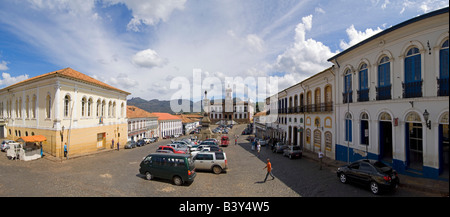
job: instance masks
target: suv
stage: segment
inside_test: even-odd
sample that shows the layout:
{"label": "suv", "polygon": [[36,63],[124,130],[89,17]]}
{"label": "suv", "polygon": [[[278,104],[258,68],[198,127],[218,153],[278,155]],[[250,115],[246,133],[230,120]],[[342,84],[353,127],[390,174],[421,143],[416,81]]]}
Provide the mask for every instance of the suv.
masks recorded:
{"label": "suv", "polygon": [[181,185],[186,182],[192,183],[196,176],[195,169],[195,165],[190,155],[183,154],[161,153],[152,153],[145,157],[140,164],[140,168],[139,170],[140,174],[145,175],[146,180],[150,180],[156,177],[172,180],[175,185]]}
{"label": "suv", "polygon": [[287,156],[291,159],[293,159],[295,157],[301,158],[302,156],[302,150],[300,146],[288,146],[287,148],[283,150],[283,156]]}
{"label": "suv", "polygon": [[196,169],[205,170],[212,170],[215,174],[219,174],[227,169],[227,161],[226,154],[223,152],[200,152],[196,155],[195,155],[193,159],[195,163]]}
{"label": "suv", "polygon": [[185,152],[181,150],[178,150],[170,146],[159,146],[157,150],[157,151],[162,150],[166,150],[176,154],[185,154]]}

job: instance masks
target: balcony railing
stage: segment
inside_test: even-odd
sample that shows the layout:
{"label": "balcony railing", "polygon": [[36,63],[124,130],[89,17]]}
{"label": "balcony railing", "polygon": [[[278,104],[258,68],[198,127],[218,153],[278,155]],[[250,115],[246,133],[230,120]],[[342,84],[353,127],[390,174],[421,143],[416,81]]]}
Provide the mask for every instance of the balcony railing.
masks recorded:
{"label": "balcony railing", "polygon": [[[352,98],[353,100],[353,93],[351,90],[349,93],[345,92],[341,93],[343,94],[343,103],[351,103],[353,102]],[[349,101],[347,101],[347,96],[349,99]]]}
{"label": "balcony railing", "polygon": [[391,85],[386,85],[388,86],[376,87],[377,97],[376,95],[376,100],[386,100],[391,99]]}
{"label": "balcony railing", "polygon": [[449,78],[437,78],[438,90],[438,96],[449,96]]}
{"label": "balcony railing", "polygon": [[369,89],[361,89],[363,90],[358,90],[357,92],[358,102],[369,101]]}
{"label": "balcony railing", "polygon": [[403,83],[402,81],[403,93],[403,98],[409,98],[422,97],[422,88],[423,80],[419,81]]}

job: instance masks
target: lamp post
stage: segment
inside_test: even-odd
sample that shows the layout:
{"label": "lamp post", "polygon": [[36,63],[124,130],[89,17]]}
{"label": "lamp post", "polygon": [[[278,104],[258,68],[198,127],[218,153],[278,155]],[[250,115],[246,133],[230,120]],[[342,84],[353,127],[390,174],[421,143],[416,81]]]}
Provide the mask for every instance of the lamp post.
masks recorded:
{"label": "lamp post", "polygon": [[431,129],[431,120],[429,120],[429,115],[430,115],[428,111],[427,110],[426,108],[423,114],[424,120],[425,118],[426,126],[429,128],[427,129]]}

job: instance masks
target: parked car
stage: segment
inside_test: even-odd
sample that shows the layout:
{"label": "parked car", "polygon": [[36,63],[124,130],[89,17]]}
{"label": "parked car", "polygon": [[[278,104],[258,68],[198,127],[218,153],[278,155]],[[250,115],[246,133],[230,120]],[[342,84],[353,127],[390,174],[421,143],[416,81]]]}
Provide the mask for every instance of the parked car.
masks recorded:
{"label": "parked car", "polygon": [[216,174],[220,174],[228,168],[226,154],[223,152],[201,152],[196,155],[193,158],[197,170],[209,170]]}
{"label": "parked car", "polygon": [[296,158],[301,158],[302,156],[302,150],[300,146],[288,146],[287,148],[283,150],[283,156],[287,156],[291,159]]}
{"label": "parked car", "polygon": [[223,152],[223,149],[219,148],[218,146],[210,145],[201,145],[198,147],[193,151],[191,151],[191,155],[194,156],[198,154],[200,152],[207,152],[211,151],[218,152]]}
{"label": "parked car", "polygon": [[218,146],[218,144],[216,142],[212,141],[206,141],[208,140],[201,142],[200,145],[205,145]]}
{"label": "parked car", "polygon": [[126,149],[136,148],[137,145],[135,141],[128,141],[124,147]]}
{"label": "parked car", "polygon": [[144,139],[141,139],[136,142],[136,146],[140,147],[145,145],[146,143]]}
{"label": "parked car", "polygon": [[364,185],[368,186],[373,194],[379,194],[383,190],[389,190],[396,189],[398,186],[400,181],[397,172],[390,167],[379,161],[373,160],[359,160],[348,165],[342,166],[337,169],[337,175],[340,181],[345,184],[349,181],[360,183]]}
{"label": "parked car", "polygon": [[174,148],[175,150],[182,151],[185,153],[189,153],[189,148],[186,144],[182,143],[184,144],[178,143],[171,143],[173,144],[169,144],[166,146],[170,146]]}
{"label": "parked car", "polygon": [[285,150],[288,146],[280,142],[279,142],[277,143],[276,143],[272,150],[274,154],[275,153],[282,153],[284,152],[284,148]]}
{"label": "parked car", "polygon": [[173,152],[171,153],[180,154],[187,154],[184,151],[180,150],[178,150],[170,146],[159,146],[157,150],[157,151],[160,150],[167,150]]}
{"label": "parked car", "polygon": [[16,143],[12,140],[3,140],[0,146],[1,151],[7,151],[5,150],[9,149],[9,143]]}
{"label": "parked car", "polygon": [[140,165],[139,173],[146,176],[145,177],[148,181],[155,177],[172,180],[175,185],[181,185],[186,182],[192,183],[196,176],[195,168],[195,164],[190,155],[183,154],[161,153],[152,153],[144,158]]}
{"label": "parked car", "polygon": [[262,139],[256,138],[257,141],[259,141],[261,146],[265,146],[267,143],[267,141]]}
{"label": "parked car", "polygon": [[229,144],[229,137],[227,136],[222,136],[221,139],[221,146],[228,146]]}

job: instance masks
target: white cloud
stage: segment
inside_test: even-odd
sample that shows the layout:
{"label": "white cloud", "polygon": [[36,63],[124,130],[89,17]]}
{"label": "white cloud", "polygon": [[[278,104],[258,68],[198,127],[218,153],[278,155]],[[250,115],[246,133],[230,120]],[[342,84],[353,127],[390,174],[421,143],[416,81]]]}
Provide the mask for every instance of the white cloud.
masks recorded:
{"label": "white cloud", "polygon": [[370,37],[382,31],[383,30],[379,27],[376,27],[378,28],[374,30],[370,28],[367,28],[364,32],[360,31],[357,31],[354,26],[355,25],[351,25],[350,27],[346,29],[346,32],[348,36],[350,41],[348,42],[343,41],[345,40],[341,40],[340,44],[340,48],[345,50],[346,49]]}
{"label": "white cloud", "polygon": [[316,13],[325,14],[326,13],[325,10],[319,7],[316,7],[315,10]]}
{"label": "white cloud", "polygon": [[427,13],[444,7],[448,7],[450,3],[446,0],[423,0],[419,1],[409,0],[404,0],[401,5],[402,7],[400,14],[404,14],[405,10],[410,9],[422,12],[423,13]]}
{"label": "white cloud", "polygon": [[9,73],[3,72],[0,81],[0,87],[4,87],[9,86],[18,82],[28,79],[30,77],[27,74],[14,77],[11,77],[11,75]]}
{"label": "white cloud", "polygon": [[0,62],[0,70],[8,70],[9,69],[7,65],[8,63],[9,65],[9,63],[3,60]]}
{"label": "white cloud", "polygon": [[160,67],[164,66],[167,62],[167,59],[161,58],[157,53],[157,52],[151,49],[147,49],[137,52],[132,58],[132,62],[136,65],[142,67],[151,68],[156,67]]}
{"label": "white cloud", "polygon": [[264,48],[264,42],[261,38],[254,34],[248,34],[246,40],[247,38],[247,42],[251,49],[256,50],[254,51],[262,52]]}
{"label": "white cloud", "polygon": [[334,55],[327,46],[320,42],[313,39],[306,39],[306,32],[312,29],[312,15],[310,15],[302,18],[302,22],[297,25],[295,31],[295,42],[287,49],[282,54],[278,55],[276,62],[272,67],[273,72],[274,71],[292,73],[298,73],[302,75],[311,75],[321,71],[330,66],[330,64],[326,59]]}
{"label": "white cloud", "polygon": [[132,12],[133,17],[130,21],[127,26],[127,30],[135,31],[136,32],[140,31],[140,27],[143,25],[154,25],[162,21],[167,21],[174,10],[183,10],[186,0],[107,0],[112,4],[124,3]]}

